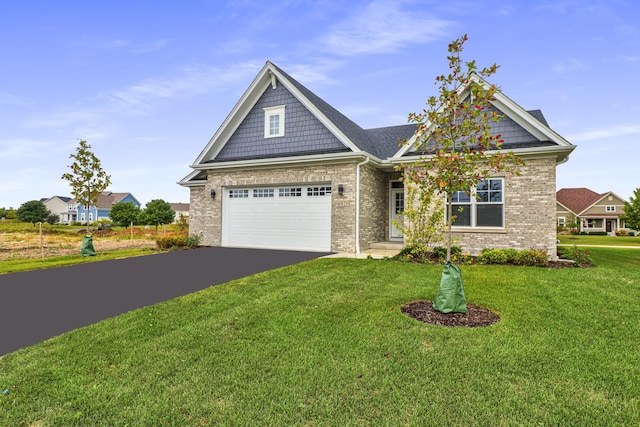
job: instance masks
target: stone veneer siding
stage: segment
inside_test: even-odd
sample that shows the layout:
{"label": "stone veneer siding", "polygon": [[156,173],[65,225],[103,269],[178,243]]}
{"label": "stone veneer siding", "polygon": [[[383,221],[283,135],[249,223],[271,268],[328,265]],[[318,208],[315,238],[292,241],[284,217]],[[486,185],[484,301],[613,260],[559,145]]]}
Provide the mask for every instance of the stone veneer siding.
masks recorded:
{"label": "stone veneer siding", "polygon": [[[337,252],[355,252],[355,228],[356,162],[343,164],[274,168],[209,171],[206,186],[190,188],[190,234],[202,236],[202,245],[220,246],[222,235],[222,201],[224,188],[238,186],[283,185],[301,183],[332,183],[331,250]],[[550,259],[556,259],[556,158],[527,159],[520,176],[506,176],[505,181],[505,228],[500,230],[484,231],[480,228],[469,231],[454,233],[455,244],[461,246],[466,254],[477,254],[484,248],[542,249],[547,251]],[[361,169],[360,220],[360,251],[368,249],[371,243],[388,240],[389,226],[389,182],[400,177],[399,173],[389,173],[364,165]],[[344,196],[338,196],[338,184],[344,184]],[[215,189],[217,194],[215,200],[210,197],[210,189]]]}
{"label": "stone veneer siding", "polygon": [[[332,187],[331,251],[340,252],[355,252],[355,197],[356,163],[291,167],[232,170],[209,170],[205,187],[192,187],[190,199],[190,234],[202,236],[202,244],[208,246],[220,246],[222,238],[222,204],[224,188],[244,186],[276,186],[303,183],[330,183]],[[344,193],[341,197],[338,193],[338,184],[344,184]],[[211,199],[210,194],[211,189],[216,189],[216,199]]]}
{"label": "stone veneer siding", "polygon": [[556,165],[555,158],[525,159],[526,164],[521,169],[521,176],[505,176],[505,225],[504,230],[483,232],[479,229],[461,233],[454,233],[455,245],[460,246],[465,253],[476,255],[484,248],[500,249],[505,248],[546,250],[551,260],[557,259],[556,244]]}

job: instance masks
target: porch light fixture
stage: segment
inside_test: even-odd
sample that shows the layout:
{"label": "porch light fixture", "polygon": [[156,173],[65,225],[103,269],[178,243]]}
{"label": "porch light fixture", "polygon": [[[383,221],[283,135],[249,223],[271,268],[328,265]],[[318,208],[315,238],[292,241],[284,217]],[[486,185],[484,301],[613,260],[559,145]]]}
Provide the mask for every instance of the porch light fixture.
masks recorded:
{"label": "porch light fixture", "polygon": [[339,184],[338,187],[338,193],[341,197],[344,193],[344,188],[343,184]]}
{"label": "porch light fixture", "polygon": [[214,199],[215,199],[216,195],[216,191],[215,189],[211,189],[210,194],[211,198]]}

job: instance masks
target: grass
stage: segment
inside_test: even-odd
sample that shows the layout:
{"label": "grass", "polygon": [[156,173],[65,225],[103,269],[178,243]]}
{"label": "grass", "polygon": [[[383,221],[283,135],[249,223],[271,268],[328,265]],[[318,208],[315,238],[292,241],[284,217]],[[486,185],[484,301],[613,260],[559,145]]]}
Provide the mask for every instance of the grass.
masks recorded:
{"label": "grass", "polygon": [[0,397],[0,425],[55,426],[113,425],[118,426],[289,425],[321,426],[422,425],[585,425],[594,426],[639,425],[640,417],[640,371],[638,337],[640,330],[640,251],[632,249],[592,248],[591,253],[597,269],[556,269],[498,266],[462,266],[467,300],[499,312],[502,321],[488,328],[447,328],[422,324],[399,312],[403,303],[436,296],[441,267],[376,260],[321,259],[262,273],[112,318],[4,356],[0,361]]}
{"label": "grass", "polygon": [[17,272],[58,267],[101,261],[145,255],[158,252],[157,250],[146,248],[129,249],[99,252],[94,256],[71,255],[45,258],[22,258],[0,261],[0,274],[12,273]]}
{"label": "grass", "polygon": [[558,239],[560,240],[560,244],[567,245],[573,245],[598,246],[602,245],[609,246],[636,246],[640,247],[640,236],[620,236],[576,235],[558,235]]}

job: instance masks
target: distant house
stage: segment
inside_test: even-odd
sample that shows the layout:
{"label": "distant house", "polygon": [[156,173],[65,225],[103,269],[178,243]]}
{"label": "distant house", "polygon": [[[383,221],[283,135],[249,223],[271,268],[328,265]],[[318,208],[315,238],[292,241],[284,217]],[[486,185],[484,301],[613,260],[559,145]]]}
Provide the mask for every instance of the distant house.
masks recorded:
{"label": "distant house", "polygon": [[612,235],[618,230],[627,229],[625,223],[620,217],[624,215],[624,200],[612,192],[608,192],[600,194],[587,188],[568,188],[559,190],[556,194],[557,208],[557,222],[559,227],[568,227],[574,223],[580,232],[605,232]]}
{"label": "distant house", "polygon": [[189,204],[187,203],[170,203],[171,209],[174,210],[175,214],[175,218],[174,223],[176,223],[182,219],[184,217],[188,219],[189,215]]}
{"label": "distant house", "polygon": [[130,193],[117,193],[106,191],[98,195],[97,206],[91,205],[88,210],[86,206],[79,204],[75,198],[68,201],[64,214],[64,218],[63,223],[81,222],[81,223],[97,221],[101,219],[109,219],[109,214],[112,206],[117,203],[124,202],[130,202],[139,207],[141,206],[140,202]]}
{"label": "distant house", "polygon": [[59,216],[59,220],[61,223],[65,221],[63,218],[66,212],[68,204],[71,199],[70,197],[60,196],[53,196],[49,198],[43,198],[40,200],[47,208],[51,213]]}

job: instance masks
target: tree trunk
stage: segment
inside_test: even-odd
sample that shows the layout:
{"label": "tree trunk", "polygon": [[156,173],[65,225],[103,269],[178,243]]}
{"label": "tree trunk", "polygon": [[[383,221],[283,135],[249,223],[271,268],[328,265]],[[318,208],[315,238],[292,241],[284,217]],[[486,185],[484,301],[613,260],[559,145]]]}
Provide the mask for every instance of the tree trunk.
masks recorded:
{"label": "tree trunk", "polygon": [[447,232],[448,236],[447,245],[447,250],[446,259],[447,263],[450,263],[451,259],[452,235],[452,199],[451,194],[447,194]]}

